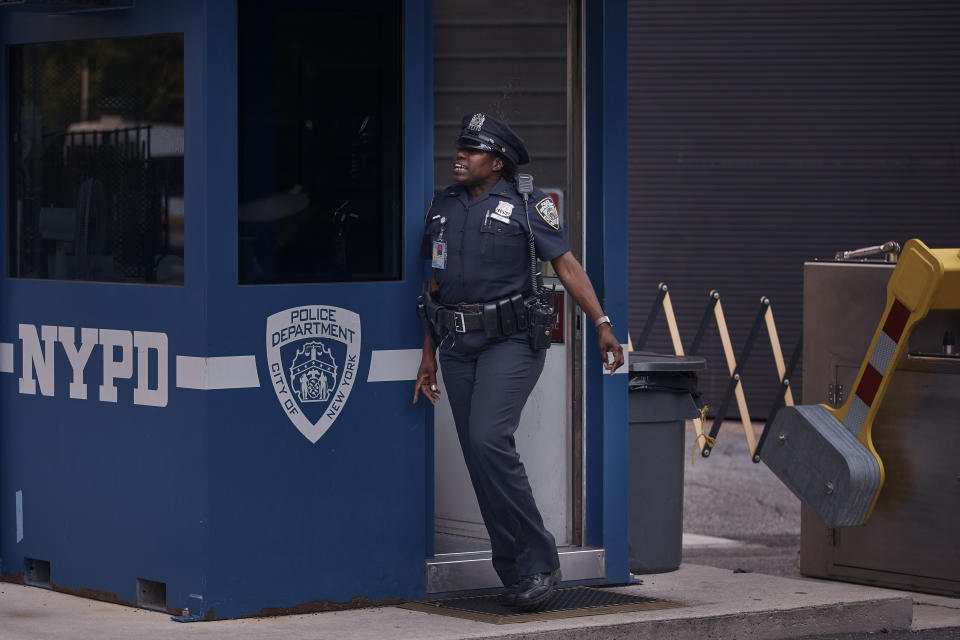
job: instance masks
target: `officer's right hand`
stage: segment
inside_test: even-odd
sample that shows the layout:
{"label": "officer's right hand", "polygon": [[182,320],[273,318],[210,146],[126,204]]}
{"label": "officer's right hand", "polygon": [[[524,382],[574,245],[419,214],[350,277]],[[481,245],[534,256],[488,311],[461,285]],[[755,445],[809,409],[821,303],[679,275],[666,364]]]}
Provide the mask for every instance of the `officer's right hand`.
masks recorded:
{"label": "officer's right hand", "polygon": [[437,385],[436,374],[438,369],[436,359],[433,351],[425,348],[422,355],[421,362],[417,375],[413,399],[413,403],[417,404],[421,392],[431,403],[435,404],[441,395]]}

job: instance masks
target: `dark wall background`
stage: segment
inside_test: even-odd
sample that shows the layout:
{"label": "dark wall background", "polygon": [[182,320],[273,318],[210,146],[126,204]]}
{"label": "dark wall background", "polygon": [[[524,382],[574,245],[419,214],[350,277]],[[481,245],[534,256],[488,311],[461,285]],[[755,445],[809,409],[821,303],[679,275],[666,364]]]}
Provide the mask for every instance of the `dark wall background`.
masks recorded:
{"label": "dark wall background", "polygon": [[[685,347],[689,347],[711,288],[720,290],[735,350],[742,346],[762,295],[770,296],[786,358],[800,334],[803,260],[831,258],[837,251],[918,237],[931,247],[960,247],[960,73],[960,5],[946,1],[851,2],[631,0],[629,9],[630,209],[630,332],[639,337],[659,281],[668,282]],[[765,332],[754,348],[743,382],[752,419],[764,419],[778,382]],[[727,383],[727,370],[714,325],[700,351],[711,365],[700,381],[708,403],[717,407]],[[664,352],[672,350],[662,315],[646,347]],[[793,379],[795,399],[802,385],[798,369]],[[734,403],[727,416],[738,415]]]}
{"label": "dark wall background", "polygon": [[452,183],[451,168],[463,116],[483,111],[509,123],[524,140],[531,156],[531,163],[523,167],[523,172],[534,175],[537,186],[567,190],[567,56],[568,0],[516,0],[493,11],[489,5],[468,0],[441,0],[433,2],[434,36],[435,190]]}

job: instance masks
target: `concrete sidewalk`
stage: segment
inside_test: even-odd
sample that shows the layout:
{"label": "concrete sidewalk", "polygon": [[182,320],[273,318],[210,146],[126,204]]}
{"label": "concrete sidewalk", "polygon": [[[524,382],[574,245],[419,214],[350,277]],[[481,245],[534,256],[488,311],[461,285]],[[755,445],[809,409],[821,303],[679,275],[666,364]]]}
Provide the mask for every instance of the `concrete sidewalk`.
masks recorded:
{"label": "concrete sidewalk", "polygon": [[607,638],[794,638],[817,634],[909,630],[918,607],[927,606],[925,627],[960,627],[960,599],[941,598],[828,581],[785,578],[685,564],[678,571],[643,577],[645,584],[615,589],[628,593],[676,601],[688,605],[682,608],[584,617],[530,623],[495,625],[389,607],[271,618],[177,624],[164,614],[99,602],[32,587],[0,583],[0,637],[4,640],[96,638],[101,639],[148,637],[154,640],[170,638],[336,638],[340,640],[367,639],[552,638],[602,639]]}

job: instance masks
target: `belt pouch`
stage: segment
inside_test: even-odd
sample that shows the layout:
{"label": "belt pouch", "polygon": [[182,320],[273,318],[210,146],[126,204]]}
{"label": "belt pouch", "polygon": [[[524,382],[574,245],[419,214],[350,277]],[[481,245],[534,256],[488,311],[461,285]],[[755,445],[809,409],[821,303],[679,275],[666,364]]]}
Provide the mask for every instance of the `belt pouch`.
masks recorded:
{"label": "belt pouch", "polygon": [[438,333],[445,334],[454,331],[454,318],[453,313],[448,310],[443,308],[439,308],[436,313],[435,324]]}
{"label": "belt pouch", "polygon": [[517,330],[521,331],[526,330],[528,325],[527,320],[526,306],[525,306],[522,295],[517,294],[509,298],[517,323]]}
{"label": "belt pouch", "polygon": [[489,337],[499,337],[501,333],[498,320],[498,313],[496,303],[486,303],[483,307],[482,315],[485,334]]}
{"label": "belt pouch", "polygon": [[517,331],[517,324],[515,314],[513,310],[512,305],[509,299],[504,299],[497,302],[497,306],[499,310],[501,327],[502,327],[503,335],[507,336],[511,335]]}
{"label": "belt pouch", "polygon": [[441,316],[444,308],[435,301],[427,294],[424,298],[424,309],[427,320],[435,326],[433,327],[441,326]]}

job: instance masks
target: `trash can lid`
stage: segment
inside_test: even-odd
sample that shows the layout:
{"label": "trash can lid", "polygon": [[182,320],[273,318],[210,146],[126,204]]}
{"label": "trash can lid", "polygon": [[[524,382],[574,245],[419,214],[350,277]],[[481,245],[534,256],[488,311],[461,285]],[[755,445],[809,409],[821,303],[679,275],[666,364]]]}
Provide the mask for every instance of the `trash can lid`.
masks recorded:
{"label": "trash can lid", "polygon": [[682,356],[659,354],[643,351],[634,351],[629,353],[629,372],[685,372],[701,370],[706,368],[706,358],[698,356]]}

